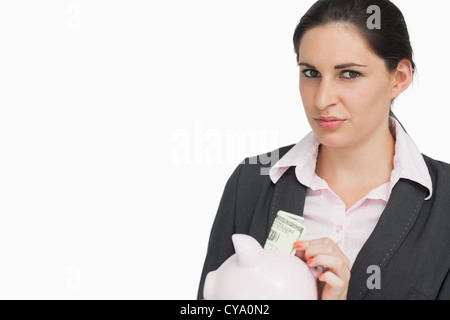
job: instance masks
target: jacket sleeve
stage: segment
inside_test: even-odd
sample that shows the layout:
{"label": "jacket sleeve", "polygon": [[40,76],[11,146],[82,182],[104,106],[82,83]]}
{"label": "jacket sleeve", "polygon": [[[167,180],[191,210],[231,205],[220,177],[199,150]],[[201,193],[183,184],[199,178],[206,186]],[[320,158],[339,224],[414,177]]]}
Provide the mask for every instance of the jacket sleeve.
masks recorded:
{"label": "jacket sleeve", "polygon": [[200,281],[197,297],[199,299],[203,299],[203,289],[206,276],[209,272],[215,270],[227,259],[234,254],[234,249],[231,237],[235,232],[236,206],[236,196],[238,192],[238,183],[243,164],[241,163],[235,170],[229,179],[225,187],[213,225],[210,235],[206,257]]}

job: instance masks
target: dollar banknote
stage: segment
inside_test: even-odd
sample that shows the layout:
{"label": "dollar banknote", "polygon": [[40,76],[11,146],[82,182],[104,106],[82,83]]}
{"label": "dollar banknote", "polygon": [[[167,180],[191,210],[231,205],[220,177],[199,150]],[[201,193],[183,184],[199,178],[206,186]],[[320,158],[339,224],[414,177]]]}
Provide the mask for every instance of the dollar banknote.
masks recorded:
{"label": "dollar banknote", "polygon": [[293,247],[294,242],[301,240],[306,231],[306,228],[303,224],[304,218],[281,210],[277,214],[272,226],[264,247],[265,249],[270,250],[291,254],[295,254],[295,250]]}

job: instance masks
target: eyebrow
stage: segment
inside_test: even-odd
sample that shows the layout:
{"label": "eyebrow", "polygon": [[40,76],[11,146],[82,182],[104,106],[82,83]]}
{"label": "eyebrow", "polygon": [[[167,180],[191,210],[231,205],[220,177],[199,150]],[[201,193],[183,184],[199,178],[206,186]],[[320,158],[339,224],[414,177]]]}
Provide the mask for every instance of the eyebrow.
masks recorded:
{"label": "eyebrow", "polygon": [[[363,65],[355,63],[347,63],[343,64],[337,65],[333,68],[336,69],[343,69],[351,67],[367,67],[367,65]],[[298,66],[304,66],[313,69],[317,69],[316,67],[312,65],[307,63],[299,62]]]}

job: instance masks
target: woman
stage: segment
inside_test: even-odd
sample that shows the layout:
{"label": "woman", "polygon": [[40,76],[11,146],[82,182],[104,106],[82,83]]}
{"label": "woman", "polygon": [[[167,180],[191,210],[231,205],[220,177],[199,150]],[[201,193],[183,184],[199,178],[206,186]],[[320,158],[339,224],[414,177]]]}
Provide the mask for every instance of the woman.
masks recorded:
{"label": "woman", "polygon": [[[250,159],[239,165],[227,183],[213,227],[199,290],[199,299],[202,295],[204,278],[208,272],[218,268],[233,252],[231,234],[242,233],[252,235],[263,246],[278,209],[303,216],[308,231],[303,241],[294,243],[299,258],[305,260],[312,267],[321,266],[325,271],[317,278],[321,284],[320,299],[450,299],[450,280],[447,276],[450,269],[450,166],[422,155],[390,110],[393,100],[410,86],[415,68],[407,27],[402,14],[394,4],[387,0],[320,0],[314,4],[301,20],[294,33],[294,46],[300,70],[299,88],[305,111],[312,132],[297,144],[277,150],[271,154],[280,158],[267,175],[260,175],[265,162]],[[379,9],[378,27],[371,24],[376,20],[374,5]]]}

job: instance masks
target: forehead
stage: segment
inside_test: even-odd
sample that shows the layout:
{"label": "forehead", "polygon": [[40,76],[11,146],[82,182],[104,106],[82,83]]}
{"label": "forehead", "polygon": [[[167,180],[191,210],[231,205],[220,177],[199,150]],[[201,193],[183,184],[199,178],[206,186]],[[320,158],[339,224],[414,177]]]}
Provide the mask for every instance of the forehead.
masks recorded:
{"label": "forehead", "polygon": [[334,24],[316,27],[309,30],[302,37],[299,48],[299,56],[300,62],[306,62],[315,65],[327,66],[345,63],[352,62],[363,64],[378,63],[383,60],[375,55],[369,48],[364,38],[358,32],[355,27],[347,25]]}

